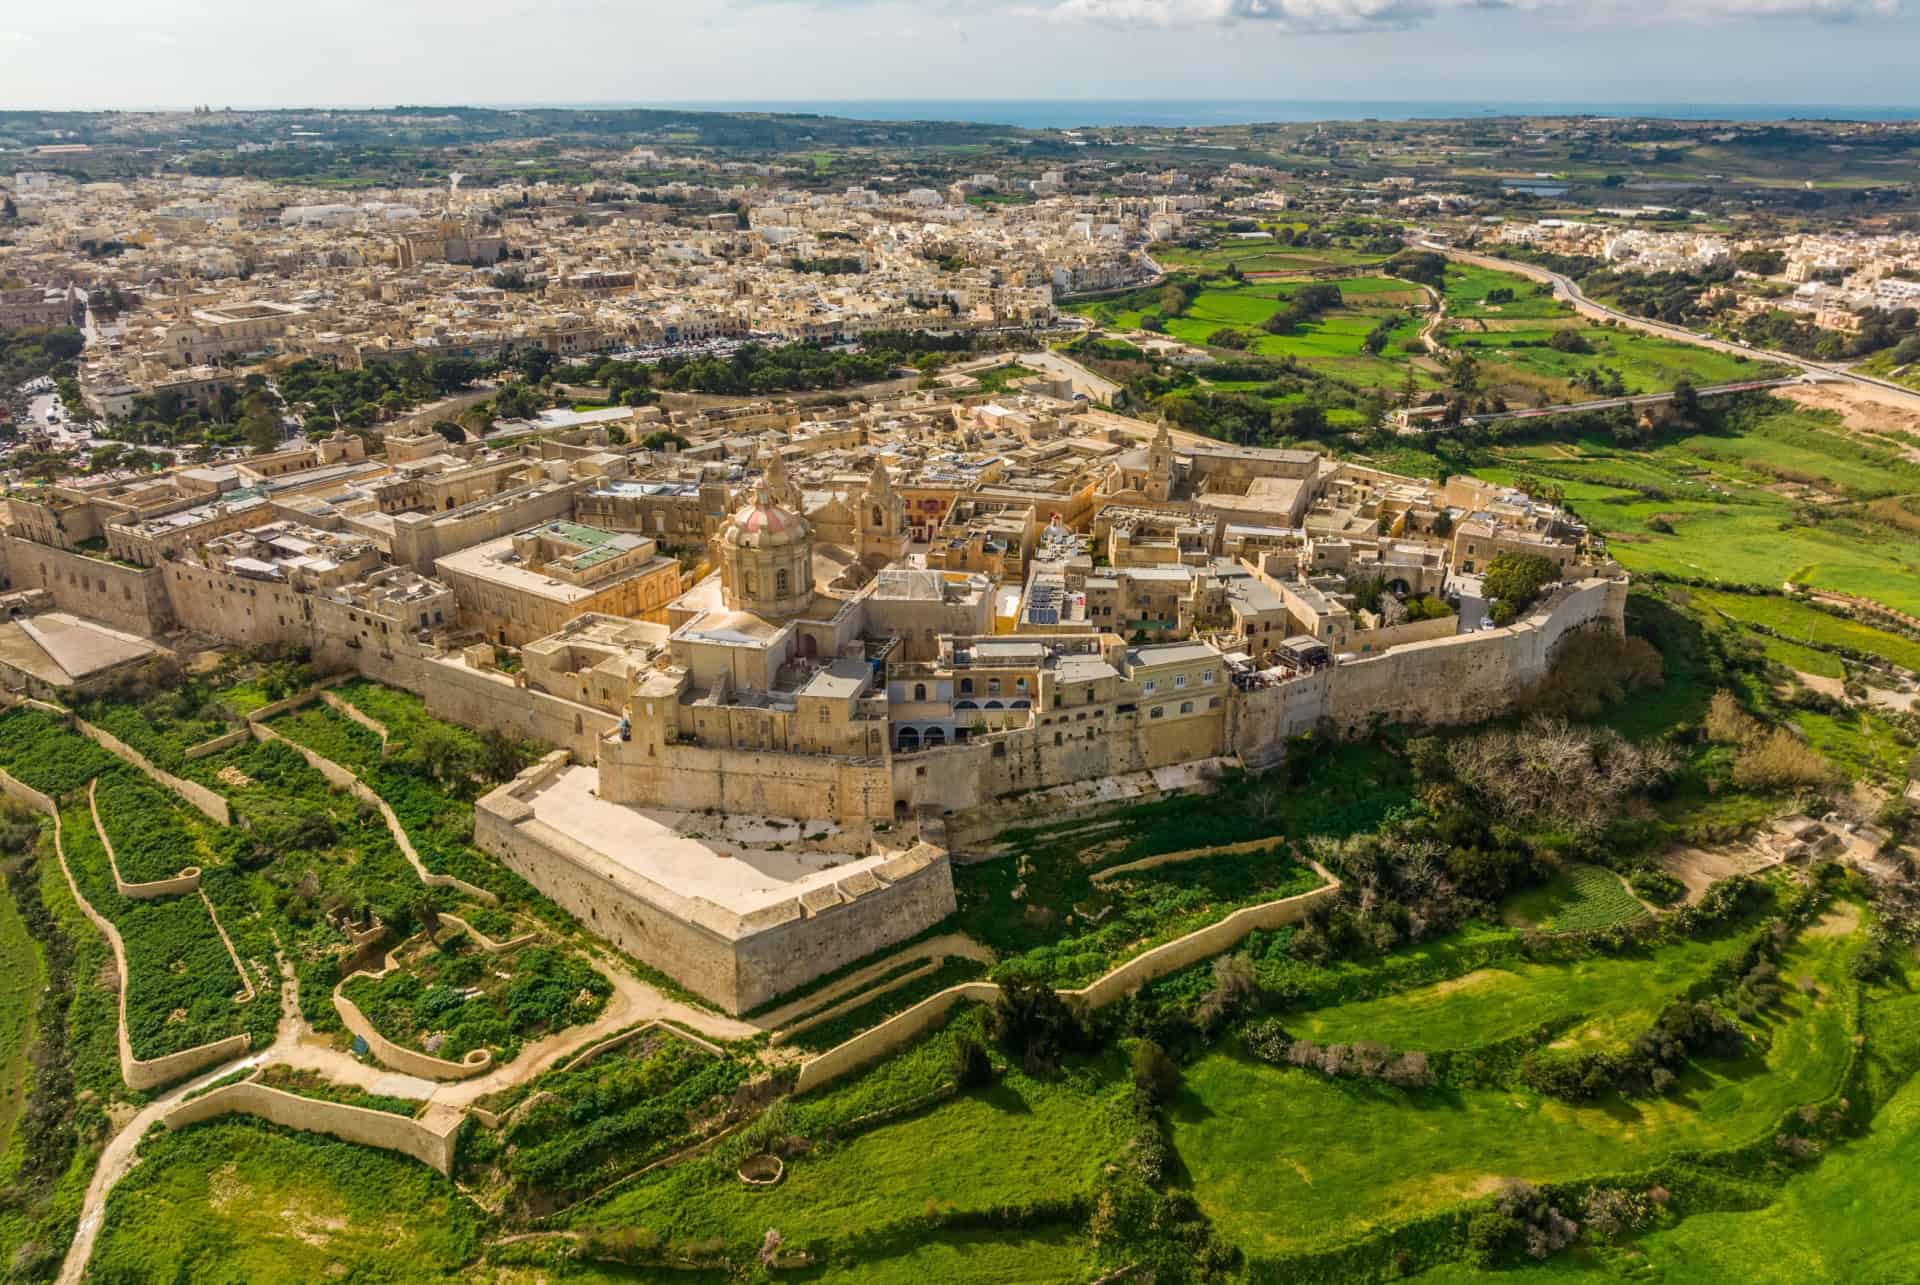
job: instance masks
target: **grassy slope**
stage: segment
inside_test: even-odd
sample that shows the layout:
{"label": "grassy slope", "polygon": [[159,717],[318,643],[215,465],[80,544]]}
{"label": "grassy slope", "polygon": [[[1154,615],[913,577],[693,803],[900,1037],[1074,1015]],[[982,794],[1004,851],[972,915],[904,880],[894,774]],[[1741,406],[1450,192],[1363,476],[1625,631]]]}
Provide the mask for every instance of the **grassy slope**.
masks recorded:
{"label": "grassy slope", "polygon": [[42,966],[39,952],[10,894],[0,887],[0,1179],[13,1175],[20,1157],[15,1153],[15,1126],[24,1104],[28,1069],[25,1055],[33,1034],[33,1008],[42,983]]}
{"label": "grassy slope", "polygon": [[1123,1081],[1116,1067],[1102,1067],[1043,1082],[1011,1070],[993,1085],[790,1161],[782,1184],[768,1191],[752,1191],[708,1162],[680,1166],[623,1189],[574,1221],[584,1227],[643,1227],[676,1242],[719,1237],[730,1245],[757,1246],[767,1227],[777,1227],[790,1242],[871,1231],[924,1211],[928,1204],[966,1209],[1077,1195],[1091,1190],[1102,1162],[1116,1153],[1126,1128]]}
{"label": "grassy slope", "polygon": [[1494,1280],[1522,1285],[1537,1281],[1630,1279],[1692,1285],[1795,1285],[1810,1281],[1845,1281],[1863,1285],[1888,1285],[1920,1279],[1920,1227],[1892,1211],[1910,1209],[1920,1196],[1920,1080],[1909,1080],[1876,1116],[1866,1136],[1839,1145],[1815,1167],[1790,1178],[1774,1203],[1761,1210],[1702,1214],[1641,1237],[1628,1249],[1586,1250],[1543,1264],[1485,1273],[1458,1265],[1420,1275],[1417,1280],[1435,1285]]}
{"label": "grassy slope", "polygon": [[1462,978],[1386,997],[1337,1005],[1287,1020],[1289,1030],[1320,1042],[1381,1041],[1398,1048],[1433,1050],[1472,1047],[1502,1040],[1577,1014],[1584,1019],[1574,1036],[1635,1030],[1649,1023],[1662,1005],[1741,951],[1745,938],[1739,933],[1712,939],[1679,943],[1654,954],[1596,957],[1559,964],[1522,963],[1480,970]]}
{"label": "grassy slope", "polygon": [[1192,1176],[1195,1195],[1223,1234],[1254,1256],[1281,1254],[1346,1241],[1386,1221],[1423,1214],[1484,1194],[1506,1177],[1553,1180],[1638,1167],[1683,1149],[1721,1147],[1744,1142],[1771,1129],[1783,1110],[1829,1094],[1843,1072],[1849,1035],[1844,972],[1853,938],[1813,938],[1793,947],[1781,968],[1784,976],[1817,975],[1825,988],[1816,1000],[1794,995],[1769,1017],[1773,1039],[1764,1055],[1691,1066],[1670,1099],[1571,1105],[1520,1091],[1403,1092],[1269,1066],[1226,1052],[1214,1052],[1190,1068],[1183,1093],[1172,1107],[1175,1142]]}
{"label": "grassy slope", "polygon": [[159,1133],[142,1144],[143,1161],[114,1189],[90,1271],[94,1279],[123,1281],[310,1282],[339,1277],[362,1280],[427,1280],[456,1270],[472,1256],[476,1237],[476,1215],[446,1180],[426,1167],[386,1152],[344,1144],[320,1135],[285,1131],[247,1119],[224,1118],[174,1134]]}

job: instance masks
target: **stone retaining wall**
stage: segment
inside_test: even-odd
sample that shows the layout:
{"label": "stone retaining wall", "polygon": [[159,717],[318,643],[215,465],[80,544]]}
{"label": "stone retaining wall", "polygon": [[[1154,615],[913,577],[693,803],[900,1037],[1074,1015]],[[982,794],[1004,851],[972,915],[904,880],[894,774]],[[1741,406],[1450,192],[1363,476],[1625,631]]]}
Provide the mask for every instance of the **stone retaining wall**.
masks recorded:
{"label": "stone retaining wall", "polygon": [[540,935],[538,929],[531,930],[504,941],[495,941],[470,924],[466,919],[449,912],[439,912],[439,919],[456,925],[471,938],[484,953],[500,953],[518,948],[536,940]]}
{"label": "stone retaining wall", "polygon": [[135,766],[151,778],[173,792],[215,823],[224,826],[231,825],[231,813],[227,800],[217,793],[197,783],[185,780],[161,769],[136,750],[105,730],[74,716],[73,723],[78,730],[121,759]]}
{"label": "stone retaining wall", "polygon": [[320,702],[347,718],[375,733],[380,739],[383,760],[388,755],[390,748],[390,733],[385,724],[375,719],[332,691],[320,690],[317,695]]}
{"label": "stone retaining wall", "polygon": [[441,1128],[397,1114],[301,1096],[248,1080],[216,1088],[173,1109],[160,1120],[168,1130],[175,1130],[229,1113],[250,1114],[289,1128],[323,1133],[353,1143],[395,1151],[417,1160],[448,1176],[451,1172],[461,1118],[456,1112],[435,1121]]}
{"label": "stone retaining wall", "polygon": [[[1341,883],[1317,863],[1314,868],[1328,881],[1324,886],[1284,899],[1238,910],[1220,921],[1130,959],[1084,988],[1060,991],[1064,997],[1094,1010],[1118,1000],[1146,983],[1227,950],[1255,929],[1270,929],[1300,921],[1317,904],[1338,894]],[[954,1006],[966,1002],[994,1003],[1001,989],[993,982],[969,982],[943,990],[892,1018],[801,1064],[794,1091],[798,1094],[810,1091],[899,1049],[939,1025]]]}
{"label": "stone retaining wall", "polygon": [[473,1050],[460,1062],[443,1059],[401,1046],[385,1037],[344,993],[344,986],[355,977],[364,976],[378,980],[392,972],[397,965],[391,959],[379,971],[363,971],[343,980],[333,991],[333,1003],[344,1024],[350,1032],[364,1040],[375,1059],[393,1069],[429,1080],[450,1081],[469,1079],[492,1068],[493,1057],[490,1049]]}
{"label": "stone retaining wall", "polygon": [[110,868],[118,894],[129,899],[144,900],[183,895],[200,889],[201,870],[196,866],[185,867],[173,878],[135,883],[124,880],[117,863],[117,855],[97,807],[97,777],[88,783],[88,803],[94,826],[108,857]]}
{"label": "stone retaining wall", "polygon": [[0,769],[0,792],[49,815],[53,821],[57,857],[75,903],[107,940],[115,956],[119,985],[117,1033],[118,1053],[123,1080],[134,1090],[157,1088],[246,1053],[252,1042],[246,1033],[145,1061],[133,1056],[126,1017],[129,974],[124,943],[117,928],[91,905],[81,892],[64,852],[63,828],[58,806],[48,797]]}
{"label": "stone retaining wall", "polygon": [[250,731],[243,726],[232,731],[210,739],[188,748],[183,752],[184,758],[190,761],[216,754],[243,743],[250,739]]}
{"label": "stone retaining wall", "polygon": [[451,888],[488,905],[498,905],[498,896],[454,876],[432,873],[418,855],[397,816],[382,796],[364,783],[355,772],[282,735],[265,725],[257,715],[250,719],[249,726],[254,737],[261,741],[276,741],[291,747],[332,784],[348,790],[357,798],[373,806],[379,811],[398,847],[426,886]]}

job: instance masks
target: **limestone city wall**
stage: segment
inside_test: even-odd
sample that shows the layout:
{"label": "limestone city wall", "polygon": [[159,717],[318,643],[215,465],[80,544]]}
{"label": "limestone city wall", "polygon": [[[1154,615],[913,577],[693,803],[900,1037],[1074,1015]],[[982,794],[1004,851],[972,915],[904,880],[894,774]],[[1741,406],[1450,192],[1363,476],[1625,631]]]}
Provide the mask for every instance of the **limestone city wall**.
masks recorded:
{"label": "limestone city wall", "polygon": [[872,869],[855,870],[835,883],[742,916],[702,899],[682,896],[628,871],[613,872],[605,857],[536,818],[526,797],[565,762],[556,754],[485,796],[475,806],[475,842],[597,933],[730,1013],[738,1014],[872,952],[906,939],[955,909],[946,855],[926,844]]}
{"label": "limestone city wall", "polygon": [[891,820],[895,812],[891,773],[883,761],[675,744],[664,746],[660,758],[647,758],[639,741],[608,740],[600,751],[600,795],[609,801],[694,811],[710,809],[736,814],[836,820],[844,823]]}
{"label": "limestone city wall", "polygon": [[169,631],[175,620],[159,569],[128,566],[8,535],[3,538],[10,584],[13,589],[44,588],[52,595],[56,608],[148,637],[159,637]]}
{"label": "limestone city wall", "polygon": [[450,1114],[451,1126],[439,1131],[418,1120],[381,1111],[302,1096],[249,1080],[213,1089],[174,1108],[161,1118],[168,1130],[176,1130],[232,1112],[253,1115],[285,1127],[327,1134],[348,1142],[400,1152],[450,1176],[462,1115]]}

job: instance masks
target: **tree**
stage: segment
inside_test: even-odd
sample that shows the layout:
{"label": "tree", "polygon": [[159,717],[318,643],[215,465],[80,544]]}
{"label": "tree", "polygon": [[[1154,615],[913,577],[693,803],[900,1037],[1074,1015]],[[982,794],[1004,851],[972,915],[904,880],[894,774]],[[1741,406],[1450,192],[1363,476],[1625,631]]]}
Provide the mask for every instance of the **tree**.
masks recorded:
{"label": "tree", "polygon": [[1545,585],[1561,578],[1556,563],[1540,555],[1507,552],[1496,555],[1488,565],[1483,577],[1483,596],[1497,600],[1493,618],[1500,624],[1509,623],[1534,602]]}
{"label": "tree", "polygon": [[263,390],[256,390],[245,395],[241,402],[240,431],[254,453],[264,453],[279,449],[283,441],[281,417],[270,393]]}
{"label": "tree", "polygon": [[466,440],[466,431],[458,424],[451,420],[436,420],[431,426],[433,431],[443,437],[451,444],[457,445],[464,444]]}
{"label": "tree", "polygon": [[481,767],[481,756],[460,734],[443,725],[429,724],[414,737],[408,757],[434,779],[448,786],[467,785]]}
{"label": "tree", "polygon": [[1130,1067],[1135,1088],[1154,1104],[1167,1102],[1179,1088],[1181,1071],[1158,1043],[1144,1038],[1135,1045],[1130,1056]]}
{"label": "tree", "polygon": [[1479,388],[1479,365],[1471,352],[1461,351],[1449,367],[1448,382],[1450,389],[1461,398],[1471,398]]}
{"label": "tree", "polygon": [[993,1072],[987,1049],[981,1042],[971,1036],[963,1035],[955,1042],[953,1072],[956,1085],[963,1090],[984,1086],[992,1080]]}

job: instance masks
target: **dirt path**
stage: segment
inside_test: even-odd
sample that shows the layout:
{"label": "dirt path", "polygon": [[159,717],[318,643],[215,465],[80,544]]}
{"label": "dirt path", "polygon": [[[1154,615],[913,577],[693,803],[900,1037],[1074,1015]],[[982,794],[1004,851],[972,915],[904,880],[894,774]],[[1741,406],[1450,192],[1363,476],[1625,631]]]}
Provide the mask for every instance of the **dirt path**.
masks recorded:
{"label": "dirt path", "polygon": [[108,1196],[120,1180],[138,1163],[137,1147],[148,1131],[195,1090],[239,1070],[278,1064],[317,1072],[339,1084],[428,1101],[427,1114],[463,1112],[475,1099],[533,1078],[563,1057],[620,1030],[647,1020],[665,1019],[680,1023],[719,1039],[744,1039],[760,1033],[760,1026],[707,1012],[668,997],[650,985],[620,970],[609,974],[615,988],[598,1020],[526,1045],[514,1061],[469,1081],[437,1084],[402,1075],[376,1063],[361,1062],[314,1033],[300,1013],[297,979],[282,957],[282,1011],[274,1042],[267,1048],[209,1070],[168,1091],[140,1110],[104,1147],[82,1205],[78,1228],[58,1278],[58,1285],[80,1285],[100,1229]]}

